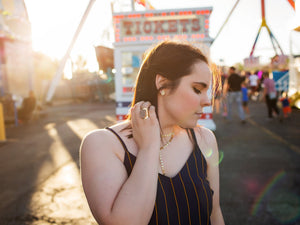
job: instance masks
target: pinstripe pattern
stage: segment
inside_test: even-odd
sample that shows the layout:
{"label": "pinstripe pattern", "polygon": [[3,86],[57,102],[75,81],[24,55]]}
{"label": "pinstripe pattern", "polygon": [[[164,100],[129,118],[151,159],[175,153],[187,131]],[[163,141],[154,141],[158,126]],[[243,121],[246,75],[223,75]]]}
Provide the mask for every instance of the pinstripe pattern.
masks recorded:
{"label": "pinstripe pattern", "polygon": [[[194,157],[195,161],[195,163],[197,171],[197,175],[202,184],[204,192],[205,192],[207,206],[209,204],[206,190],[205,190],[203,182],[203,179],[200,177],[197,163],[196,157]],[[209,211],[207,207],[207,216],[209,216]],[[203,157],[201,158],[203,159]],[[201,161],[203,162],[203,160]]]}
{"label": "pinstripe pattern", "polygon": [[[198,195],[196,187],[194,182],[191,176],[188,164],[187,162],[186,164],[189,176],[190,179],[193,185],[195,193],[197,199],[197,203],[198,207],[199,218],[201,218],[200,208],[200,204]],[[195,152],[192,153],[194,157],[195,153]],[[200,223],[201,225],[201,220]]]}
{"label": "pinstripe pattern", "polygon": [[156,225],[158,225],[158,218],[157,207],[157,203],[155,203],[155,213]]}
{"label": "pinstripe pattern", "polygon": [[[193,130],[190,131],[195,142],[194,149],[184,165],[177,175],[172,178],[159,174],[158,178],[156,202],[155,203],[152,216],[148,224],[149,225],[197,225],[201,224],[206,225],[210,225],[210,217],[212,209],[212,198],[213,192],[210,188],[209,183],[207,180],[207,166],[206,161],[197,144],[195,135]],[[135,163],[136,157],[129,152],[121,138],[117,135],[125,150],[124,165],[129,176]]]}
{"label": "pinstripe pattern", "polygon": [[131,158],[128,151],[126,151],[127,157],[129,161],[131,170],[133,169],[133,166]]}
{"label": "pinstripe pattern", "polygon": [[173,192],[175,201],[176,203],[177,213],[179,224],[180,225],[181,225],[180,216],[179,210],[178,203],[176,196],[175,189],[174,191],[174,186],[171,178],[170,177],[170,181],[172,188]]}
{"label": "pinstripe pattern", "polygon": [[180,173],[179,174],[180,180],[184,189],[184,192],[187,203],[188,212],[189,224],[191,225],[191,220],[190,211],[190,207],[187,195],[186,190],[182,177]]}
{"label": "pinstripe pattern", "polygon": [[[204,160],[205,160],[202,154],[201,153],[201,158],[202,164],[203,166],[204,164]],[[204,167],[202,166],[202,174],[205,174],[206,176],[204,169]],[[197,170],[198,172],[198,167]]]}
{"label": "pinstripe pattern", "polygon": [[168,225],[170,225],[169,220],[168,206],[166,197],[166,193],[165,192],[162,184],[161,181],[160,177],[158,177],[159,183],[163,192],[165,203],[166,212],[165,210],[167,217]]}

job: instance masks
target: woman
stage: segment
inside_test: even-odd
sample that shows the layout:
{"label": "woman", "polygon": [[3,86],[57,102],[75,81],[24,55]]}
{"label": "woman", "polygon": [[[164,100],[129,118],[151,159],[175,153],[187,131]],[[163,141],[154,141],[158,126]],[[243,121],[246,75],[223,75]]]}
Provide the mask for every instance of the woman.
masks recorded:
{"label": "woman", "polygon": [[179,43],[172,41],[164,41],[149,51],[144,60],[138,75],[136,85],[134,97],[128,120],[106,129],[97,130],[90,133],[84,138],[81,147],[81,169],[83,186],[91,211],[99,224],[128,224],[132,225],[157,224],[161,225],[190,224],[224,224],[219,202],[219,189],[218,150],[214,134],[203,127],[197,127],[197,121],[201,116],[203,107],[211,105],[207,94],[212,78],[207,59],[200,50],[188,44]]}
{"label": "woman", "polygon": [[279,115],[279,110],[277,106],[277,94],[274,80],[269,78],[269,72],[263,72],[263,78],[264,78],[263,82],[264,86],[264,90],[263,95],[266,102],[267,107],[268,111],[268,120],[272,120],[273,118],[273,111],[275,112],[278,117]]}

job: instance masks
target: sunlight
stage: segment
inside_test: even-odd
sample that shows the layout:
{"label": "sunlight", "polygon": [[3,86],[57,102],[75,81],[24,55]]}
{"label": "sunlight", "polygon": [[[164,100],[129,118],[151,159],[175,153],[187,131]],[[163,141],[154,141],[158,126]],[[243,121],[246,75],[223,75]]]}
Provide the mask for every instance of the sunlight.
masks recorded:
{"label": "sunlight", "polygon": [[52,159],[51,163],[54,163],[54,167],[58,167],[62,165],[68,161],[72,160],[72,158],[69,152],[66,148],[57,131],[55,123],[49,123],[49,124],[45,126],[45,128],[47,131],[49,136],[53,139],[53,143],[52,144],[49,148],[49,151],[51,155]]}
{"label": "sunlight", "polygon": [[[64,144],[61,136],[58,131],[58,127],[56,123],[47,123],[44,127],[52,141],[52,143],[49,147],[49,151],[51,158],[43,163],[42,167],[39,169],[39,173],[36,180],[44,180],[45,175],[49,176],[48,174],[53,168],[57,171],[51,175],[35,192],[31,197],[30,209],[38,214],[43,211],[47,210],[47,216],[44,218],[50,218],[55,220],[59,220],[62,218],[69,221],[77,220],[83,218],[86,223],[90,224],[94,224],[95,222],[89,210],[89,208],[85,199],[81,184],[80,173],[77,164],[71,156],[69,151]],[[85,134],[89,131],[97,128],[97,126],[88,119],[80,119],[76,120],[71,120],[66,123],[81,140]],[[65,125],[64,123],[60,128]]]}
{"label": "sunlight", "polygon": [[67,121],[67,124],[76,135],[81,139],[89,132],[96,129],[99,129],[99,127],[95,124],[89,120],[87,119],[79,119],[75,120]]}
{"label": "sunlight", "polygon": [[[65,54],[69,46],[86,8],[90,0],[79,1],[63,0],[41,1],[25,0],[25,2],[32,28],[32,40],[34,52],[35,51],[41,52],[49,56],[53,59],[61,59]],[[96,1],[93,6],[71,52],[70,58],[76,59],[78,55],[82,55],[87,61],[87,69],[91,72],[98,71],[98,64],[96,58],[94,46],[101,44],[102,45],[112,43],[104,34],[108,32],[107,30],[111,27],[111,18],[110,1]]]}
{"label": "sunlight", "polygon": [[72,64],[71,60],[67,60],[64,70],[64,78],[68,79],[68,80],[72,79],[73,76],[72,71]]}

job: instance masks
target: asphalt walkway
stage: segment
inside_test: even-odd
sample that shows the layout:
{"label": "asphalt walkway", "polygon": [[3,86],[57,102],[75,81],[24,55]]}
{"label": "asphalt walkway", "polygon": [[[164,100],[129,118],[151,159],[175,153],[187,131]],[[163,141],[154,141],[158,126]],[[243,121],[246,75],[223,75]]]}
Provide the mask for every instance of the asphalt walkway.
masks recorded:
{"label": "asphalt walkway", "polygon": [[[70,102],[66,104],[57,104],[44,109],[44,117],[19,126],[7,126],[7,142],[0,145],[0,178],[1,182],[0,201],[0,224],[36,225],[59,224],[87,225],[96,224],[89,210],[81,187],[78,149],[83,136],[92,129],[105,127],[115,122],[115,103],[100,104],[96,103],[78,103]],[[220,170],[221,204],[226,224],[233,225],[263,225],[300,224],[300,150],[300,110],[293,109],[292,119],[281,121],[275,120],[270,122],[266,120],[266,106],[261,102],[251,102],[249,107],[252,116],[248,119],[246,124],[241,124],[236,117],[231,123],[227,121],[220,115],[214,115],[214,120],[217,126],[215,133],[217,138],[220,154]]]}

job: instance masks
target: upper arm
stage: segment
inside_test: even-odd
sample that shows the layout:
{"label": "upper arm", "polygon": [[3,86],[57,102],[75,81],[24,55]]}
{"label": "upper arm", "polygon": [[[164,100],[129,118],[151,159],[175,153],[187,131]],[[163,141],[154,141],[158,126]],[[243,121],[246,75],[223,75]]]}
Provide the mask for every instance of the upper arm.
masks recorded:
{"label": "upper arm", "polygon": [[218,167],[219,157],[219,155],[217,143],[215,136],[212,131],[204,127],[200,126],[195,129],[196,132],[195,132],[198,144],[203,154],[204,155],[208,165],[208,167]]}
{"label": "upper arm", "polygon": [[81,176],[83,188],[91,210],[94,216],[98,222],[102,221],[102,222],[109,218],[114,201],[122,185],[127,178],[126,170],[122,162],[116,154],[115,148],[119,147],[113,139],[108,131],[104,130],[98,130],[87,135],[83,140],[80,148]]}
{"label": "upper arm", "polygon": [[224,225],[224,222],[220,206],[219,195],[219,154],[216,139],[212,131],[208,130],[208,129],[203,127],[199,127],[197,130],[196,135],[199,146],[204,155],[207,162],[207,178],[210,184],[211,189],[214,191],[213,198],[213,208],[212,212],[211,217],[212,224],[220,224]]}
{"label": "upper arm", "polygon": [[218,201],[219,199],[219,155],[218,148],[215,136],[214,136],[213,132],[206,128],[202,127],[198,127],[196,130],[196,135],[198,144],[206,160],[207,164],[207,178],[210,184],[211,188],[214,192],[214,201],[216,196]]}

